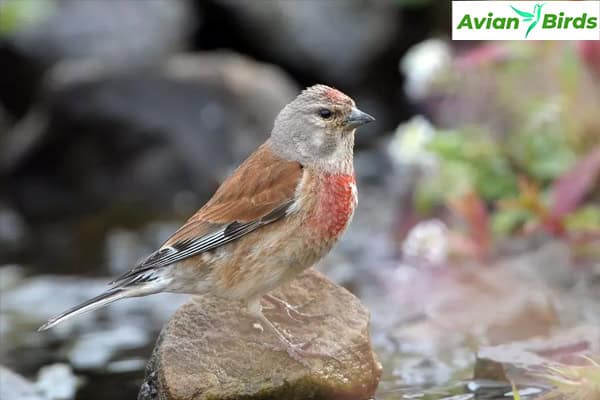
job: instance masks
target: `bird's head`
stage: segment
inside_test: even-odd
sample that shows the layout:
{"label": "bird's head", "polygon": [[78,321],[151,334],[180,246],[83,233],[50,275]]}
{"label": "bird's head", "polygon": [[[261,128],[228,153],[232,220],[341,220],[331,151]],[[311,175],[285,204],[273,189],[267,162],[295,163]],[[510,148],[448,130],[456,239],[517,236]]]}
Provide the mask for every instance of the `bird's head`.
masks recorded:
{"label": "bird's head", "polygon": [[299,162],[304,165],[323,169],[332,172],[339,172],[352,167],[352,159],[355,129],[361,125],[374,121],[373,117],[359,110],[352,99],[336,89],[323,85],[316,85],[306,89],[282,110],[276,118],[270,141],[273,149],[285,158]]}

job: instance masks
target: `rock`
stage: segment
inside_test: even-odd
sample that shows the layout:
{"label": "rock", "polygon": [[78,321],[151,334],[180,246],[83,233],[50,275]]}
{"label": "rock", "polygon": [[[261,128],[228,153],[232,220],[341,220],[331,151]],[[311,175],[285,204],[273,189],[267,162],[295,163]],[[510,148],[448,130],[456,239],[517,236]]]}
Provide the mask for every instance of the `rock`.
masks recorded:
{"label": "rock", "polygon": [[13,257],[24,249],[30,239],[30,232],[25,222],[19,213],[13,209],[0,204],[0,259],[9,259]]}
{"label": "rock", "polygon": [[75,376],[70,366],[62,363],[45,366],[38,371],[38,378],[35,385],[38,391],[44,394],[44,397],[51,400],[69,400],[74,398],[78,387],[81,383],[81,380]]}
{"label": "rock", "polygon": [[19,265],[13,264],[8,264],[4,265],[0,265],[0,292],[4,293],[9,290],[15,287],[23,279],[25,275],[25,271],[23,267]]}
{"label": "rock", "polygon": [[403,322],[391,333],[404,348],[428,352],[424,349],[435,349],[439,352],[450,347],[463,345],[467,341],[477,340],[483,343],[501,344],[547,334],[559,325],[559,318],[550,292],[542,286],[534,285],[518,280],[516,276],[500,268],[487,268],[482,265],[469,266],[463,265],[453,265],[444,269],[422,270],[414,271],[408,280],[401,277],[400,272],[408,267],[399,268],[397,272],[388,276],[387,284],[394,288],[393,302],[389,303],[388,307],[393,308],[401,307],[405,310],[413,308],[417,317]]}
{"label": "rock", "polygon": [[[524,281],[536,283],[557,291],[563,291],[573,287],[577,281],[577,274],[575,273],[574,258],[571,247],[563,241],[557,240],[546,240],[548,241],[540,245],[534,250],[527,251],[516,256],[505,258],[499,267],[512,270]],[[514,242],[523,241],[515,238]]]}
{"label": "rock", "polygon": [[5,367],[0,364],[0,399],[5,400],[46,400],[37,391],[35,385],[23,377]]}
{"label": "rock", "polygon": [[[187,214],[205,200],[232,165],[246,157],[254,148],[268,137],[274,118],[281,108],[297,94],[297,87],[281,70],[229,53],[174,56],[160,69],[124,71],[104,70],[102,65],[85,62],[58,65],[49,79],[49,92],[45,100],[51,116],[49,124],[45,128],[43,145],[21,162],[21,168],[13,174],[16,195],[27,217],[45,216],[50,212],[64,215],[83,211],[81,204],[88,204],[87,210],[126,204],[172,211],[179,194],[192,193],[198,196],[186,202],[193,209],[177,210]],[[53,166],[50,170],[45,162],[52,159],[59,146],[62,157],[52,162]]]}
{"label": "rock", "polygon": [[23,159],[30,155],[42,141],[44,133],[44,129],[48,123],[47,118],[49,117],[39,109],[34,109],[10,128],[6,128],[0,138],[1,142],[0,153],[0,174],[6,175],[16,168]]}
{"label": "rock", "polygon": [[400,22],[397,16],[398,6],[391,2],[379,1],[367,3],[357,0],[342,2],[290,1],[276,2],[260,2],[221,0],[221,4],[232,12],[238,20],[240,28],[249,36],[254,43],[270,43],[262,48],[268,56],[281,63],[299,68],[305,73],[311,73],[325,80],[352,84],[364,77],[368,72],[368,65],[394,43]]}
{"label": "rock", "polygon": [[108,364],[112,356],[120,350],[128,350],[140,348],[150,342],[149,333],[142,328],[130,325],[124,325],[108,330],[98,330],[81,335],[76,341],[68,352],[67,357],[71,365],[79,370],[86,369],[100,369]]}
{"label": "rock", "polygon": [[157,342],[139,397],[144,400],[153,399],[169,400],[190,399],[272,399],[276,398],[295,399],[366,399],[372,396],[380,378],[381,367],[370,345],[368,312],[353,295],[332,283],[319,273],[311,270],[273,294],[293,304],[308,304],[301,311],[311,314],[326,313],[326,317],[304,323],[294,323],[282,312],[266,310],[267,315],[298,342],[316,339],[309,350],[332,353],[338,361],[331,358],[306,358],[310,369],[290,358],[285,352],[272,350],[271,346],[278,346],[277,338],[253,328],[255,320],[240,313],[238,304],[227,303],[210,297],[199,297],[179,309],[163,330]]}
{"label": "rock", "polygon": [[[18,204],[25,219],[33,225],[41,239],[36,248],[41,263],[60,265],[96,265],[102,260],[90,257],[90,251],[73,256],[74,243],[95,243],[102,241],[111,227],[137,228],[155,217],[182,217],[190,215],[205,201],[231,169],[268,137],[276,114],[299,92],[296,84],[280,69],[232,53],[219,52],[172,57],[160,68],[124,70],[109,68],[97,60],[58,64],[48,79],[47,93],[37,110],[48,114],[47,123],[38,126],[43,132],[32,136],[39,137],[34,151],[30,150],[17,162],[13,161],[7,184],[11,186],[9,201]],[[75,217],[76,222],[68,226],[69,217]]]}
{"label": "rock", "polygon": [[169,53],[180,49],[195,22],[189,1],[182,0],[174,1],[161,0],[148,2],[142,2],[135,0],[121,0],[117,6],[102,2],[52,1],[53,7],[44,21],[14,32],[12,36],[13,45],[24,53],[35,59],[50,63],[69,58],[87,58],[98,57],[104,60],[111,59],[129,63],[145,63],[151,60],[157,60]]}
{"label": "rock", "polygon": [[[0,267],[1,290],[0,313],[0,358],[9,365],[18,365],[23,369],[38,368],[40,360],[44,360],[48,352],[59,351],[61,360],[67,359],[74,367],[87,370],[102,371],[110,363],[117,361],[127,361],[135,351],[145,354],[146,349],[162,326],[177,309],[182,304],[187,300],[188,296],[175,294],[159,294],[140,298],[123,300],[95,312],[85,314],[59,325],[47,332],[41,334],[35,330],[51,316],[55,315],[104,291],[109,278],[78,278],[59,276],[40,275],[22,279],[24,271],[11,266]],[[35,358],[23,357],[23,352],[31,347],[33,342],[40,351]]]}
{"label": "rock", "polygon": [[596,354],[600,351],[600,327],[594,326],[583,326],[556,333],[546,338],[538,338],[525,341],[509,343],[503,345],[483,347],[478,351],[474,374],[476,379],[503,381],[526,382],[530,383],[535,380],[539,380],[542,373],[549,372],[548,366],[580,365],[586,361],[582,356],[588,356]]}
{"label": "rock", "polygon": [[190,0],[171,1],[167,0],[141,1],[135,0],[122,0],[115,4],[99,1],[49,0],[40,2],[11,1],[13,9],[23,5],[23,10],[14,14],[21,17],[25,11],[36,15],[25,15],[22,22],[6,33],[0,44],[0,55],[3,59],[3,73],[0,77],[0,86],[6,89],[0,95],[11,111],[20,115],[28,106],[35,94],[46,68],[59,61],[70,59],[101,59],[103,63],[132,66],[153,63],[183,48],[187,39],[199,23]]}

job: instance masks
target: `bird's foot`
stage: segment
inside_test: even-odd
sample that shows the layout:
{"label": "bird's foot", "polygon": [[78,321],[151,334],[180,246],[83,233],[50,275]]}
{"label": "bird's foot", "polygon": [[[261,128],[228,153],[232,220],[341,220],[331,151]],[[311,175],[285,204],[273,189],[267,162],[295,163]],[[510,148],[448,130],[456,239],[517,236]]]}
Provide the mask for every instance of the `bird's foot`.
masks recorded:
{"label": "bird's foot", "polygon": [[254,327],[262,332],[268,331],[277,337],[280,344],[279,346],[269,346],[272,350],[279,351],[286,351],[290,357],[304,366],[310,369],[310,366],[306,359],[308,357],[326,358],[333,359],[341,363],[339,360],[332,355],[327,353],[312,351],[307,350],[314,342],[317,337],[314,337],[307,342],[295,344],[290,341],[283,332],[280,331],[262,312],[260,301],[256,300],[250,303],[249,302],[247,309],[251,315],[257,318],[259,323],[254,325]]}
{"label": "bird's foot", "polygon": [[314,337],[306,342],[297,343],[293,343],[286,338],[284,339],[280,339],[280,345],[268,346],[272,351],[285,351],[288,355],[291,358],[305,367],[310,369],[311,365],[308,361],[309,358],[327,359],[332,359],[341,364],[341,361],[331,354],[326,352],[312,350],[308,350],[313,344],[318,337]]}
{"label": "bird's foot", "polygon": [[273,307],[274,309],[283,310],[290,319],[297,322],[304,322],[301,320],[322,319],[328,316],[326,314],[309,314],[301,312],[300,309],[307,306],[310,302],[310,301],[304,304],[298,306],[294,306],[283,300],[279,298],[272,295],[265,295],[263,298],[269,302]]}

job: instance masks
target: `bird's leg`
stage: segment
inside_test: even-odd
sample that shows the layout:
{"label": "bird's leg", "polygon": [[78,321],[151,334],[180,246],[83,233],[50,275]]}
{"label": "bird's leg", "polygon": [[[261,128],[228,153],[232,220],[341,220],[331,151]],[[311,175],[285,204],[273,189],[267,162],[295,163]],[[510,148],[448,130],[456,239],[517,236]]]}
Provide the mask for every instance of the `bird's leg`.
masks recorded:
{"label": "bird's leg", "polygon": [[262,312],[262,307],[260,303],[260,299],[258,299],[249,303],[247,307],[248,313],[260,321],[262,330],[265,328],[276,336],[284,348],[276,350],[285,350],[291,358],[300,363],[306,367],[310,366],[303,357],[316,357],[320,358],[324,357],[336,359],[332,355],[323,353],[307,351],[306,349],[313,343],[316,337],[306,342],[295,344],[290,341],[270,320],[266,318]]}
{"label": "bird's leg", "polygon": [[262,297],[271,304],[277,309],[284,310],[288,317],[293,320],[300,323],[302,319],[306,320],[315,319],[321,319],[327,316],[327,314],[310,314],[304,313],[298,310],[309,304],[310,302],[297,306],[294,306],[279,298],[269,294]]}

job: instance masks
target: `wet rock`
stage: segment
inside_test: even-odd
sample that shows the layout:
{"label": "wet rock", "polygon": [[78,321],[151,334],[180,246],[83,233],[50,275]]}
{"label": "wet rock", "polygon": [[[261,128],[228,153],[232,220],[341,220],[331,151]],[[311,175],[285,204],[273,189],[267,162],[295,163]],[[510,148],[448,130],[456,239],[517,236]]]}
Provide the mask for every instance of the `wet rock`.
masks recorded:
{"label": "wet rock", "polygon": [[67,355],[71,365],[78,369],[99,369],[107,365],[110,360],[111,356],[120,350],[126,350],[140,348],[150,342],[149,332],[140,327],[129,325],[125,325],[106,330],[99,329],[79,336]]}
{"label": "wet rock", "polygon": [[353,295],[332,283],[315,271],[309,271],[286,287],[274,294],[293,304],[308,304],[301,311],[312,314],[327,313],[326,317],[302,323],[294,323],[282,312],[267,309],[266,314],[296,341],[300,342],[316,338],[309,350],[331,353],[338,361],[332,358],[306,358],[309,368],[293,360],[284,352],[273,350],[278,344],[277,338],[253,328],[255,320],[240,313],[238,304],[233,304],[207,297],[199,297],[182,307],[164,328],[155,348],[139,398],[145,400],[158,398],[167,400],[192,399],[270,399],[274,398],[299,399],[365,399],[371,397],[379,380],[381,368],[370,346],[367,311]]}
{"label": "wet rock", "polygon": [[[50,317],[92,297],[97,295],[106,289],[106,285],[110,278],[78,278],[61,276],[39,275],[21,281],[2,293],[2,302],[0,302],[0,312],[24,319],[34,326],[43,322]],[[52,331],[58,335],[68,335],[78,328],[95,326],[95,320],[101,315],[108,318],[104,325],[105,327],[124,325],[127,318],[132,323],[138,323],[143,320],[143,314],[148,319],[147,323],[151,326],[158,327],[180,306],[187,296],[174,294],[161,294],[152,296],[126,300],[115,303],[95,313],[84,314],[77,318],[59,325]],[[169,301],[165,301],[164,296],[168,296]],[[55,295],[60,292],[60,296]]]}
{"label": "wet rock", "polygon": [[366,3],[357,0],[342,2],[289,1],[279,2],[244,2],[228,0],[221,0],[220,3],[231,11],[237,18],[241,27],[254,43],[270,43],[263,48],[273,59],[286,64],[337,82],[354,83],[366,75],[369,62],[386,50],[397,38],[395,34],[399,28],[398,6],[391,2],[381,1]]}
{"label": "wet rock", "polygon": [[499,344],[548,334],[559,325],[559,319],[550,292],[543,287],[519,281],[515,275],[499,268],[490,269],[480,265],[471,266],[455,265],[446,269],[413,271],[407,278],[399,274],[405,267],[399,268],[398,272],[389,276],[387,282],[395,288],[394,302],[389,305],[414,310],[414,318],[400,323],[397,329],[392,334],[404,348],[422,351],[433,349],[438,352],[452,346],[460,346],[469,338],[485,343]]}
{"label": "wet rock", "polygon": [[530,383],[535,380],[540,380],[540,373],[549,372],[548,366],[553,365],[557,367],[571,365],[581,365],[586,363],[584,356],[596,355],[600,350],[600,327],[594,326],[583,326],[558,332],[546,338],[540,338],[494,346],[481,348],[478,353],[474,374],[476,379],[486,379],[503,381],[526,382]]}
{"label": "wet rock", "polygon": [[[126,362],[133,352],[143,349],[139,354],[146,354],[145,348],[149,345],[164,323],[189,296],[172,294],[160,294],[141,298],[122,300],[95,312],[82,315],[57,326],[48,332],[40,333],[35,330],[49,318],[104,291],[109,278],[78,278],[44,275],[19,280],[18,274],[11,284],[2,289],[2,299],[0,305],[0,358],[12,365],[20,365],[26,368],[38,368],[42,356],[35,352],[28,351],[31,347],[44,348],[43,356],[58,350],[61,360],[67,358],[72,365],[82,369],[100,371],[116,360],[121,352],[129,352],[129,356],[121,355],[118,361]],[[0,280],[20,272],[14,267],[3,267],[0,271]]]}
{"label": "wet rock", "polygon": [[23,377],[15,373],[4,366],[0,365],[0,399],[7,400],[45,400],[45,398],[37,392],[35,385]]}
{"label": "wet rock", "polygon": [[35,385],[38,391],[43,394],[46,399],[53,400],[69,400],[74,398],[78,387],[81,383],[80,379],[75,376],[70,366],[66,364],[53,364],[41,368],[41,369],[38,373],[38,377]]}

